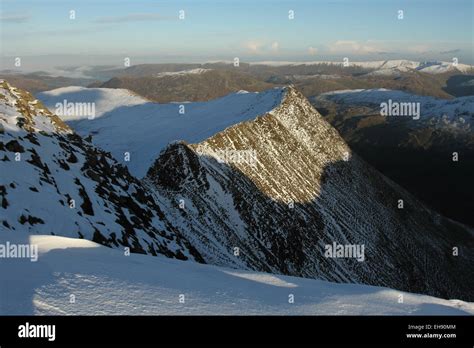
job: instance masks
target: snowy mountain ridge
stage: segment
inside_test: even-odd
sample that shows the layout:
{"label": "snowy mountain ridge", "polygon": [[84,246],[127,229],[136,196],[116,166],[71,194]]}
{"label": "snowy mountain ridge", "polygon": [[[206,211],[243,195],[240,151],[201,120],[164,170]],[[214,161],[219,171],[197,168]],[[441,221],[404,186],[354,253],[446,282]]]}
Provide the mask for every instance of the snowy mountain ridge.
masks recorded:
{"label": "snowy mountain ridge", "polygon": [[[54,109],[57,102],[61,103],[65,99],[71,102],[87,102],[95,104],[95,118],[91,121],[86,115],[63,118],[78,134],[85,137],[92,134],[94,144],[111,152],[114,157],[123,164],[127,166],[132,174],[140,178],[144,176],[162,149],[172,141],[184,140],[190,142],[198,142],[232,125],[255,117],[269,111],[280,103],[284,89],[276,88],[263,92],[235,93],[207,102],[177,103],[162,104],[150,102],[123,89],[67,87],[38,94],[38,98],[49,108]],[[125,161],[124,153],[129,153],[130,161]]]}

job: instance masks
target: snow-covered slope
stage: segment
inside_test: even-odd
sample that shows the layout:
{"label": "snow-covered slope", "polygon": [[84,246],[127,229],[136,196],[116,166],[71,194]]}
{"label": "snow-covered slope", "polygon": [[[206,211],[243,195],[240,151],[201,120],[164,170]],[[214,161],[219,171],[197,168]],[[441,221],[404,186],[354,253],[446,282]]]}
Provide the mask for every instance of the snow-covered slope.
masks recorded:
{"label": "snow-covered slope", "polygon": [[[38,245],[38,262],[32,262],[28,259],[2,259],[0,263],[0,315],[188,315],[250,315],[452,315],[474,315],[474,304],[457,300],[445,300],[423,295],[406,293],[386,288],[352,284],[337,284],[324,281],[236,270],[169,259],[162,257],[152,257],[133,254],[125,257],[120,251],[106,248],[90,241],[53,236],[30,236],[19,233],[1,233],[0,243],[27,244]],[[292,294],[295,303],[289,303]]]}
{"label": "snow-covered slope", "polygon": [[[70,102],[86,102],[95,103],[95,119],[91,120],[85,114],[79,121],[77,116],[63,118],[77,133],[83,136],[93,135],[92,142],[110,152],[120,162],[126,164],[132,174],[138,177],[143,177],[162,149],[169,143],[176,140],[184,140],[190,142],[199,142],[228,127],[237,123],[254,118],[269,111],[281,102],[282,89],[277,88],[260,93],[236,93],[207,102],[161,104],[149,102],[142,98],[134,96],[127,90],[119,89],[68,87],[41,93],[37,96],[49,108],[54,111],[56,103],[63,103],[64,99]],[[130,153],[130,162],[125,162],[125,153]]]}
{"label": "snow-covered slope", "polygon": [[112,247],[129,247],[132,252],[156,254],[160,253],[171,257],[186,258],[201,260],[199,256],[181,235],[170,225],[157,205],[138,180],[134,178],[107,153],[82,139],[56,116],[52,114],[37,100],[28,93],[15,88],[4,81],[0,81],[0,199],[0,234],[26,231],[33,234],[51,234],[90,239]]}
{"label": "snow-covered slope", "polygon": [[[65,100],[68,103],[79,103],[90,102],[95,104],[95,118],[100,117],[114,110],[118,107],[132,107],[145,104],[150,101],[128,90],[122,89],[112,90],[114,89],[105,89],[68,86],[40,93],[37,96],[50,111],[55,112],[57,103],[63,104]],[[90,115],[80,114],[76,114],[70,115],[66,114],[59,115],[64,122],[86,119],[88,119]]]}

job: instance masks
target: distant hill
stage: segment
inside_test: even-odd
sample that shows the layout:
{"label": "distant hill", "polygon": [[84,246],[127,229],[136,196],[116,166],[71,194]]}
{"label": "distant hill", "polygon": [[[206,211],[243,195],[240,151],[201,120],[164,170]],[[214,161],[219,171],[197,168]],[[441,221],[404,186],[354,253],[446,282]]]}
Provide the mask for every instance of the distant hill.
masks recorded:
{"label": "distant hill", "polygon": [[[398,91],[381,89],[337,91],[322,94],[313,99],[313,104],[340,133],[351,148],[376,168],[443,214],[458,221],[474,226],[472,211],[474,207],[474,190],[471,174],[474,170],[474,95],[446,100]],[[380,115],[380,104],[389,100],[420,103],[420,118],[404,117],[389,117]],[[458,163],[452,161],[453,151],[460,155]]]}
{"label": "distant hill", "polygon": [[[318,76],[304,78],[290,76],[289,81],[295,84],[309,99],[322,93],[340,90],[353,89],[365,89],[384,88],[404,91],[420,95],[429,96],[446,99],[450,99],[460,94],[454,85],[457,79],[452,80],[455,77],[464,77],[463,81],[471,75],[461,75],[455,72],[448,72],[441,74],[431,74],[415,71],[405,72],[396,75],[372,75],[350,76],[342,76],[338,78],[329,78]],[[474,91],[469,92],[465,87],[462,95],[474,95]],[[453,81],[451,88],[447,88],[447,80]]]}
{"label": "distant hill", "polygon": [[0,73],[0,79],[5,79],[18,88],[27,90],[33,94],[40,92],[58,88],[72,85],[77,86],[85,86],[91,83],[94,80],[85,78],[75,78],[60,76],[51,76],[44,72],[23,74],[13,73]]}
{"label": "distant hill", "polygon": [[128,89],[150,100],[162,103],[177,101],[205,101],[223,96],[233,92],[244,90],[253,92],[260,91],[273,87],[274,85],[257,79],[247,74],[231,71],[198,68],[174,72],[158,72],[151,76],[129,77],[131,76],[116,77],[104,83],[91,85],[96,87]]}

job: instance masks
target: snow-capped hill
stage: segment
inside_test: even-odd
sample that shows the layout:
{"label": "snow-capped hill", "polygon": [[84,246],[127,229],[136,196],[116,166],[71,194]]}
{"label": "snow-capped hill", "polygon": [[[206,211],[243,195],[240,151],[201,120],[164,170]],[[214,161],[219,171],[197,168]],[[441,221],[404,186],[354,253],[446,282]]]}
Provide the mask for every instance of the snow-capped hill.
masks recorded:
{"label": "snow-capped hill", "polygon": [[28,93],[15,88],[3,81],[0,90],[0,131],[2,135],[0,145],[0,170],[1,174],[0,195],[1,200],[0,213],[1,221],[0,234],[22,232],[34,234],[50,234],[89,239],[111,247],[119,248],[128,247],[133,252],[153,254],[162,254],[173,257],[201,260],[198,254],[168,222],[153,199],[146,191],[138,180],[134,178],[106,152],[95,147],[70,130],[59,118],[48,111]]}
{"label": "snow-capped hill", "polygon": [[[33,263],[28,259],[8,259],[0,261],[0,315],[230,315],[474,315],[474,304],[457,300],[447,300],[385,288],[354,284],[338,284],[325,281],[245,271],[187,262],[158,257],[154,258],[141,255],[124,256],[122,252],[105,248],[90,241],[54,236],[26,236],[19,233],[12,236],[0,235],[0,243],[26,243],[38,246],[38,261]],[[72,293],[76,301],[70,301]]]}
{"label": "snow-capped hill", "polygon": [[[462,73],[470,73],[474,72],[474,67],[470,65],[458,63],[438,61],[430,62],[422,62],[407,60],[385,60],[383,61],[350,61],[348,66],[358,67],[372,70],[368,75],[396,75],[402,72],[419,71],[431,74],[439,74],[454,71],[458,71]],[[285,66],[312,65],[334,65],[343,66],[345,62],[339,61],[322,61],[302,62],[280,61],[262,61],[249,64],[254,65]]]}
{"label": "snow-capped hill", "polygon": [[213,70],[214,69],[196,68],[194,69],[185,70],[174,72],[163,72],[156,74],[156,77],[160,78],[161,77],[172,76],[174,77],[188,75],[197,75],[201,74],[206,73]]}
{"label": "snow-capped hill", "polygon": [[385,89],[366,89],[342,90],[320,94],[317,98],[320,101],[328,100],[341,105],[361,105],[374,107],[376,114],[380,112],[382,103],[389,103],[389,101],[399,103],[419,103],[420,109],[419,122],[413,122],[413,126],[419,126],[428,122],[443,125],[447,123],[470,131],[474,125],[474,96],[459,97],[449,100],[417,95],[401,91]]}
{"label": "snow-capped hill", "polygon": [[459,64],[454,64],[451,62],[440,62],[434,61],[436,62],[421,62],[416,69],[420,71],[428,73],[435,74],[443,73],[455,70],[465,73],[470,73],[474,72],[472,65],[463,64],[457,63]]}
{"label": "snow-capped hill", "polygon": [[[149,102],[146,98],[141,97],[126,89],[114,89],[90,88],[74,86],[60,88],[45,92],[40,93],[36,96],[43,102],[46,107],[54,112],[65,104],[72,103],[93,103],[95,112],[92,118],[97,118],[101,117],[105,114],[114,110],[118,107],[130,107],[145,104]],[[70,113],[65,112],[57,114],[65,122],[84,119],[91,119],[90,114]]]}
{"label": "snow-capped hill", "polygon": [[368,75],[397,75],[404,72],[417,71],[429,74],[440,74],[455,71],[462,73],[474,72],[473,66],[459,63],[437,61],[431,62],[419,62],[407,60],[389,60],[387,61],[361,62],[351,62],[351,65],[369,69],[374,69]]}
{"label": "snow-capped hill", "polygon": [[358,66],[364,68],[380,70],[388,70],[395,69],[399,71],[407,71],[416,69],[420,66],[419,62],[407,60],[389,60],[385,61],[381,61],[359,62],[351,62],[350,65]]}
{"label": "snow-capped hill", "polygon": [[363,62],[352,62],[351,65],[358,66],[365,68],[375,69],[375,72],[390,72],[388,71],[397,72],[408,72],[412,70],[415,70],[427,73],[436,74],[457,70],[461,72],[468,72],[472,70],[472,66],[470,65],[450,62],[435,61],[427,62],[421,62],[406,60],[389,60],[385,61]]}
{"label": "snow-capped hill", "polygon": [[235,93],[207,102],[179,103],[161,104],[145,101],[139,97],[132,96],[126,97],[126,90],[99,88],[86,89],[74,87],[60,89],[41,93],[37,96],[49,107],[54,109],[56,103],[62,103],[63,100],[95,103],[95,119],[89,119],[86,114],[79,118],[64,117],[65,121],[79,134],[84,137],[92,135],[92,142],[98,146],[107,150],[119,161],[128,167],[131,173],[138,177],[143,177],[163,148],[172,141],[183,140],[189,142],[199,142],[228,127],[240,122],[252,119],[269,111],[280,104],[284,90],[280,87],[263,92]]}
{"label": "snow-capped hill", "polygon": [[[474,275],[473,254],[474,239],[472,230],[439,216],[353,154],[335,129],[328,124],[298,91],[291,87],[286,90],[282,102],[269,112],[254,119],[231,126],[201,142],[193,144],[175,143],[167,147],[148,172],[146,180],[164,205],[170,208],[165,211],[208,263],[289,275],[343,282],[365,283],[450,298],[472,299],[472,281],[466,282],[466,274]],[[365,260],[350,257],[333,258],[325,256],[325,247],[334,243],[364,246]],[[463,251],[457,256],[452,255],[453,245],[459,245]],[[398,208],[401,199],[404,209]]]}

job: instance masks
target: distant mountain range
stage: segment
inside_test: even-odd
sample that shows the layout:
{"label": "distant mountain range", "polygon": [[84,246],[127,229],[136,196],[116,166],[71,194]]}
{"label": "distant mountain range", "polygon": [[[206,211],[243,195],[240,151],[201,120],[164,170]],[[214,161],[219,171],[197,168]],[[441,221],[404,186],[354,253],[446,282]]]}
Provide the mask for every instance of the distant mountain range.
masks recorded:
{"label": "distant mountain range", "polygon": [[[54,72],[50,75],[46,72],[33,72],[21,74],[16,71],[0,71],[0,78],[4,78],[15,83],[18,87],[28,89],[34,93],[71,85],[130,89],[143,96],[159,102],[180,101],[193,101],[213,99],[241,89],[252,91],[258,91],[269,88],[273,85],[296,84],[306,97],[311,97],[317,94],[342,89],[367,88],[384,88],[406,90],[418,94],[446,98],[454,96],[474,95],[474,88],[472,76],[474,72],[472,66],[460,63],[448,62],[420,62],[405,60],[390,60],[386,61],[354,62],[300,62],[262,62],[250,63],[240,62],[237,67],[231,62],[212,62],[200,64],[145,64],[119,68],[109,66],[81,67],[73,67],[74,78],[58,76],[59,71],[67,72],[66,67]],[[78,71],[82,72],[83,79],[76,76]],[[161,88],[161,97],[155,88]],[[163,81],[154,79],[166,77]]]}
{"label": "distant mountain range", "polygon": [[267,61],[252,63],[250,65],[265,65],[283,67],[281,66],[322,65],[329,65],[357,67],[370,70],[367,74],[384,75],[388,75],[397,74],[401,72],[418,71],[433,74],[438,74],[456,70],[463,73],[474,73],[474,68],[472,65],[462,64],[455,62],[430,61],[422,62],[407,60],[393,60],[371,61],[350,61],[348,58],[347,62],[324,61],[304,62]]}
{"label": "distant mountain range", "polygon": [[239,90],[258,91],[275,86],[294,84],[309,99],[323,93],[337,90],[383,88],[411,92],[416,94],[448,99],[458,96],[474,95],[474,72],[470,66],[459,64],[455,66],[449,63],[424,63],[401,60],[396,61],[354,62],[345,67],[342,62],[319,62],[299,63],[283,62],[242,63],[237,67],[229,63],[216,63],[177,65],[163,64],[145,64],[122,69],[106,71],[112,78],[106,82],[90,84],[90,87],[123,88],[131,90],[142,96],[158,102],[181,101],[196,101],[213,99]]}

